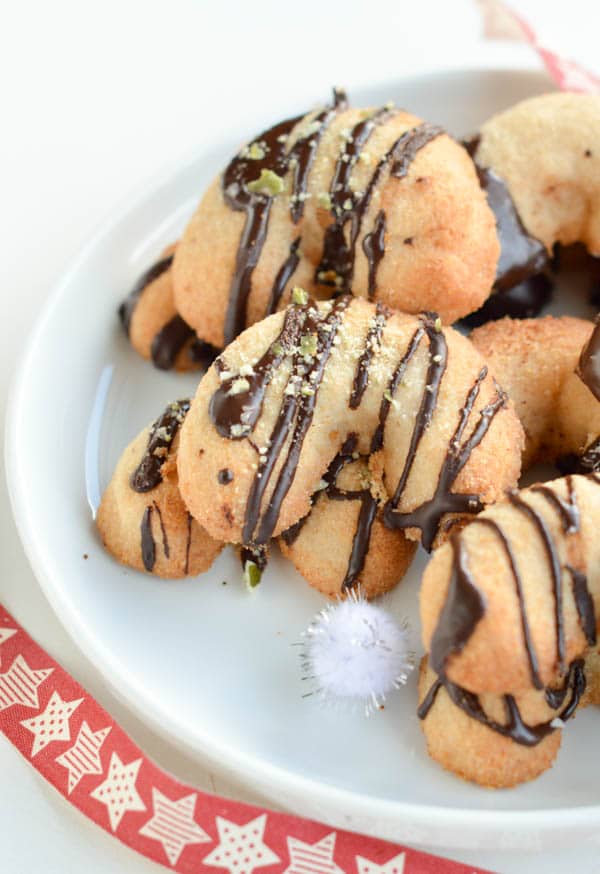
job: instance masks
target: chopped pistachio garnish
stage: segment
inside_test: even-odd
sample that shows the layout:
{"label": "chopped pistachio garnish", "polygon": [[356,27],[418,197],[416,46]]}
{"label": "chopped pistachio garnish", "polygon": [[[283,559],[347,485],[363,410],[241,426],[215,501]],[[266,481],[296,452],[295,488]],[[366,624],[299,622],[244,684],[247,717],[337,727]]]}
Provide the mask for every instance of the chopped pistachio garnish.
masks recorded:
{"label": "chopped pistachio garnish", "polygon": [[231,426],[230,430],[231,436],[235,438],[237,437],[241,437],[247,434],[249,430],[248,426],[236,423]]}
{"label": "chopped pistachio garnish", "polygon": [[292,302],[297,305],[302,306],[306,305],[308,302],[308,295],[306,291],[302,288],[296,285],[292,290]]}
{"label": "chopped pistachio garnish", "polygon": [[440,317],[439,316],[435,319],[434,326],[434,330],[439,334],[442,330],[442,322]]}
{"label": "chopped pistachio garnish", "polygon": [[295,395],[296,393],[296,389],[294,383],[290,382],[286,386],[284,390],[284,395],[289,396]]}
{"label": "chopped pistachio garnish", "polygon": [[353,203],[351,198],[346,198],[343,204],[343,206],[344,210],[348,211],[352,210],[353,206]]}
{"label": "chopped pistachio garnish", "polygon": [[249,146],[247,156],[249,158],[252,160],[261,160],[265,157],[266,153],[264,148],[258,143],[254,142]]}
{"label": "chopped pistachio garnish", "polygon": [[247,588],[252,591],[258,586],[261,581],[262,576],[262,572],[256,563],[250,560],[247,560],[244,565],[244,580]]}
{"label": "chopped pistachio garnish", "polygon": [[320,207],[325,209],[330,210],[332,206],[331,195],[327,192],[322,192],[317,195],[317,202]]}
{"label": "chopped pistachio garnish", "polygon": [[391,391],[388,389],[386,389],[383,394],[384,399],[390,403],[394,402],[393,401],[393,397]]}
{"label": "chopped pistachio garnish", "polygon": [[280,342],[276,342],[272,345],[271,349],[273,354],[278,357],[279,356],[283,353],[283,347],[281,343]]}
{"label": "chopped pistachio garnish", "polygon": [[233,371],[228,370],[224,370],[219,372],[219,378],[221,382],[227,380],[233,376]]}
{"label": "chopped pistachio garnish", "polygon": [[248,391],[250,387],[250,382],[245,378],[241,377],[234,380],[228,392],[227,391],[228,396],[234,396],[242,393]]}
{"label": "chopped pistachio garnish", "polygon": [[301,388],[301,394],[306,397],[309,397],[314,395],[316,390],[306,385]]}
{"label": "chopped pistachio garnish", "polygon": [[441,363],[442,361],[442,356],[438,354],[432,357],[433,362],[437,364]]}
{"label": "chopped pistachio garnish", "polygon": [[239,372],[241,376],[253,376],[254,372],[253,366],[249,364],[245,364],[240,367]]}
{"label": "chopped pistachio garnish", "polygon": [[302,355],[311,357],[315,355],[317,351],[317,339],[315,334],[306,334],[301,337],[300,344],[300,351]]}
{"label": "chopped pistachio garnish", "polygon": [[262,193],[274,197],[282,193],[284,189],[284,180],[273,171],[268,169],[263,168],[258,179],[252,181],[247,184],[248,190],[253,193]]}
{"label": "chopped pistachio garnish", "polygon": [[328,488],[329,484],[325,479],[321,479],[318,484],[315,490],[316,491],[321,491],[327,488]]}

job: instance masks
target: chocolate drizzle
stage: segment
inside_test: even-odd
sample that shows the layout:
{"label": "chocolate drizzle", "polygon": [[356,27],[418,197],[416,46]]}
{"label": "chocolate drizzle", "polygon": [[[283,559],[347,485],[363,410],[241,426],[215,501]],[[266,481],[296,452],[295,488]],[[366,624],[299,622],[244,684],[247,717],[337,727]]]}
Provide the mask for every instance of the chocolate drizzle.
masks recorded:
{"label": "chocolate drizzle", "polygon": [[349,404],[351,409],[357,409],[360,405],[363,395],[368,383],[369,369],[376,349],[380,347],[382,334],[389,312],[384,305],[379,302],[376,305],[376,313],[367,332],[364,349],[359,359],[353,383]]}
{"label": "chocolate drizzle", "polygon": [[419,409],[416,418],[404,466],[392,498],[388,503],[384,511],[387,524],[391,527],[395,527],[394,513],[403,495],[418,449],[421,440],[430,423],[437,404],[441,382],[447,366],[447,343],[436,314],[427,313],[422,316],[422,323],[429,342],[429,360],[424,388]]}
{"label": "chocolate drizzle", "polygon": [[424,327],[420,325],[412,336],[405,352],[392,375],[387,389],[384,393],[380,403],[379,420],[371,441],[371,453],[374,453],[382,449],[384,442],[385,427],[391,406],[395,393],[403,378],[405,372],[409,364],[416,352],[425,333]]}
{"label": "chocolate drizzle", "polygon": [[531,488],[532,492],[540,494],[549,502],[558,513],[562,524],[563,529],[566,534],[573,534],[578,532],[580,527],[580,517],[572,477],[568,475],[566,479],[567,493],[566,501],[551,488],[545,485],[536,485]]}
{"label": "chocolate drizzle", "polygon": [[275,312],[277,309],[283,293],[288,282],[294,274],[300,260],[300,256],[298,253],[301,238],[299,237],[291,244],[289,254],[279,270],[275,279],[271,292],[265,315],[269,315]]}
{"label": "chocolate drizzle", "polygon": [[140,276],[134,287],[127,297],[121,304],[118,311],[119,317],[127,335],[129,335],[131,320],[139,299],[142,293],[146,287],[164,273],[171,267],[173,260],[173,255],[169,255],[154,264]]}
{"label": "chocolate drizzle", "polygon": [[374,300],[377,286],[376,277],[379,264],[385,253],[386,216],[384,211],[380,210],[375,220],[373,231],[365,235],[362,245],[363,251],[367,258],[368,264],[368,300]]}
{"label": "chocolate drizzle", "polygon": [[170,551],[168,539],[161,512],[159,507],[155,500],[153,502],[153,507],[157,514],[159,519],[163,544],[163,550],[164,554],[167,559],[170,557]]}
{"label": "chocolate drizzle", "polygon": [[223,358],[217,358],[216,366],[221,378],[221,384],[210,399],[209,414],[219,434],[230,439],[240,439],[252,431],[261,413],[265,392],[278,366],[298,345],[307,317],[307,309],[293,306],[286,311],[282,329],[277,339],[251,368],[247,375],[235,374],[230,375]]}
{"label": "chocolate drizzle", "polygon": [[452,574],[445,602],[432,637],[430,651],[430,660],[432,667],[438,675],[445,675],[448,659],[454,654],[461,652],[479,622],[485,614],[486,604],[484,596],[476,586],[468,568],[465,551],[460,537],[454,535],[451,540],[453,552],[453,565]]}
{"label": "chocolate drizzle", "polygon": [[[316,354],[310,357],[310,363],[306,363],[302,348],[295,352],[292,359],[292,370],[288,383],[291,393],[284,393],[284,399],[270,437],[265,455],[260,457],[258,468],[249,493],[243,530],[243,544],[259,546],[267,543],[274,531],[282,503],[293,481],[305,438],[313,418],[319,388],[343,313],[350,301],[346,296],[338,299],[324,317],[320,317],[318,310],[309,304],[301,310],[305,316],[303,328],[305,333],[316,335]],[[261,513],[262,500],[289,435],[289,444],[267,505]]]}
{"label": "chocolate drizzle", "polygon": [[466,690],[444,678],[438,677],[426,694],[417,712],[420,719],[425,719],[432,707],[440,690],[443,686],[453,703],[469,716],[493,731],[521,745],[528,746],[535,746],[556,729],[555,718],[565,722],[572,717],[585,690],[586,684],[583,659],[572,662],[562,686],[557,689],[546,688],[545,697],[548,704],[554,711],[563,706],[569,691],[570,698],[563,710],[550,720],[533,726],[526,724],[522,717],[513,695],[503,695],[506,714],[506,723],[501,723],[493,719],[486,714],[477,695]]}
{"label": "chocolate drizzle", "polygon": [[550,530],[544,519],[533,506],[525,501],[516,492],[510,492],[508,496],[513,506],[527,516],[535,526],[542,541],[550,568],[555,606],[555,622],[557,657],[560,672],[565,673],[565,639],[563,610],[562,575],[559,556]]}
{"label": "chocolate drizzle", "polygon": [[597,318],[594,330],[588,342],[583,349],[577,367],[576,372],[582,381],[592,393],[597,400],[600,400],[600,318]]}
{"label": "chocolate drizzle", "polygon": [[181,400],[170,404],[157,420],[152,425],[146,449],[138,466],[130,476],[130,485],[133,490],[139,493],[148,492],[157,487],[162,481],[162,468],[179,428],[190,408],[190,400]]}
{"label": "chocolate drizzle", "polygon": [[153,363],[158,369],[167,370],[172,369],[178,354],[189,340],[195,337],[195,332],[179,315],[175,316],[165,324],[154,337],[151,346],[151,358]]}
{"label": "chocolate drizzle", "polygon": [[572,589],[580,624],[586,638],[587,643],[591,646],[595,646],[597,642],[596,617],[594,602],[588,587],[586,575],[569,565],[565,569],[570,573],[572,581]]}
{"label": "chocolate drizzle", "polygon": [[543,683],[539,669],[539,665],[533,642],[524,595],[523,584],[515,556],[509,541],[503,530],[494,520],[483,517],[478,517],[473,524],[481,524],[491,529],[499,540],[506,555],[514,581],[516,594],[518,599],[523,635],[523,640],[527,654],[533,687],[537,689],[543,689]]}
{"label": "chocolate drizzle", "polygon": [[[334,219],[325,232],[322,257],[315,274],[316,281],[324,285],[334,286],[340,293],[351,293],[357,243],[376,188],[385,171],[389,168],[390,175],[398,179],[404,178],[418,151],[445,131],[440,127],[423,123],[403,133],[380,159],[363,193],[353,192],[350,187],[350,175],[362,148],[375,127],[390,118],[390,111],[384,107],[367,120],[362,121],[353,128],[336,165],[330,188],[331,210]],[[367,242],[363,240],[363,248],[369,264],[369,290],[375,291],[376,270],[384,251],[385,215],[380,211],[375,222],[375,227]]]}
{"label": "chocolate drizzle", "polygon": [[147,572],[152,572],[156,559],[156,547],[152,532],[151,522],[153,509],[152,505],[148,505],[145,509],[142,519],[141,526],[141,554],[143,563]]}
{"label": "chocolate drizzle", "polygon": [[470,327],[476,327],[488,321],[508,316],[515,318],[528,318],[537,315],[550,298],[552,290],[552,283],[542,272],[549,266],[550,260],[543,244],[527,232],[521,220],[507,184],[492,169],[481,166],[476,159],[480,138],[476,137],[470,141],[463,143],[473,160],[481,186],[486,194],[489,205],[495,215],[500,247],[500,256],[492,295],[480,310],[462,320]]}
{"label": "chocolate drizzle", "polygon": [[[292,221],[297,224],[303,213],[308,177],[321,136],[337,112],[347,108],[344,92],[335,91],[333,105],[319,113],[309,128],[309,134],[299,139],[288,152],[286,143],[293,130],[305,117],[299,116],[281,123],[260,135],[255,141],[257,158],[252,158],[252,146],[235,156],[223,173],[222,186],[224,199],[231,209],[245,213],[245,222],[238,247],[235,270],[232,282],[224,328],[224,345],[228,345],[245,327],[247,302],[250,293],[252,273],[260,257],[266,238],[273,197],[265,191],[252,191],[248,186],[260,178],[263,171],[282,177],[293,167],[293,185],[290,203]],[[276,287],[271,298],[278,296]]]}
{"label": "chocolate drizzle", "polygon": [[[330,500],[343,501],[360,501],[360,508],[347,569],[342,585],[342,590],[349,589],[357,583],[363,570],[369,548],[373,523],[377,515],[378,501],[373,496],[369,488],[350,490],[340,488],[337,483],[338,478],[344,467],[356,460],[357,434],[351,434],[344,443],[339,453],[333,460],[323,478],[327,486],[313,495],[313,506],[325,494]],[[283,539],[290,547],[295,542],[310,515],[309,513],[281,535]]]}
{"label": "chocolate drizzle", "polygon": [[189,564],[190,552],[192,536],[192,529],[193,519],[192,515],[188,511],[187,516],[187,535],[185,557],[184,571],[184,575],[188,575],[189,571]]}
{"label": "chocolate drizzle", "polygon": [[561,457],[557,462],[558,469],[564,474],[578,474],[587,475],[596,471],[600,472],[600,436],[588,445],[580,456],[572,454]]}
{"label": "chocolate drizzle", "polygon": [[437,534],[442,516],[447,513],[470,514],[479,513],[484,507],[478,495],[451,492],[451,488],[473,452],[487,434],[495,416],[507,404],[507,395],[496,385],[496,396],[479,411],[479,419],[470,437],[461,444],[462,437],[480,390],[481,385],[487,374],[487,367],[483,367],[469,393],[461,410],[457,427],[449,444],[433,497],[408,513],[400,513],[396,510],[389,510],[385,521],[389,526],[402,528],[417,527],[421,529],[421,542],[425,549],[431,550]]}

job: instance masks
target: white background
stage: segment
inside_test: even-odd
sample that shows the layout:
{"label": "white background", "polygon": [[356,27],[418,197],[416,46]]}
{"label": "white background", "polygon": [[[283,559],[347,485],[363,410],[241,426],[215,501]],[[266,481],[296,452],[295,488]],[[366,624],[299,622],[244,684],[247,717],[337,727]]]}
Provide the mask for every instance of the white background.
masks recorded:
{"label": "white background", "polygon": [[[421,0],[308,2],[203,2],[199,0],[129,0],[25,2],[0,2],[0,215],[2,322],[0,349],[0,408],[4,417],[9,384],[28,331],[54,280],[98,223],[117,203],[159,170],[217,137],[231,121],[253,133],[255,113],[264,118],[269,106],[284,107],[286,94],[313,93],[316,102],[330,85],[387,80],[418,70],[460,66],[465,60],[495,52],[506,56],[507,48],[482,43],[480,16],[471,0]],[[147,872],[160,869],[129,851],[87,821],[50,789],[0,736],[0,872],[117,872]],[[64,632],[36,584],[16,537],[3,478],[0,484],[0,599],[31,634],[70,671],[161,765],[199,787],[259,802],[250,787],[236,786],[166,744],[134,718]],[[600,12],[597,0],[571,0],[567,3],[516,0],[515,4],[549,44],[599,72]],[[597,851],[581,848],[528,858],[524,854],[464,851],[453,856],[510,874],[561,871],[600,872]],[[531,52],[522,45],[512,49],[516,65],[531,64]]]}

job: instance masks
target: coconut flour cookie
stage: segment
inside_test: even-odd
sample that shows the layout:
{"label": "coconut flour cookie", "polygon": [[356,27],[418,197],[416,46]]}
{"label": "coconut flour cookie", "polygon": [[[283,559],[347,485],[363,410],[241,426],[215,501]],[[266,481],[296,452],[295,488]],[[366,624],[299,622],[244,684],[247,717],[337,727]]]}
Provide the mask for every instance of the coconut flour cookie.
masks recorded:
{"label": "coconut flour cookie", "polygon": [[133,347],[144,359],[152,361],[155,367],[164,370],[174,369],[181,371],[206,369],[217,354],[211,346],[200,341],[193,330],[178,314],[174,301],[172,275],[172,263],[176,246],[172,245],[166,249],[160,259],[156,262],[140,277],[135,286],[119,308],[119,317]]}
{"label": "coconut flour cookie", "polygon": [[346,297],[317,305],[297,288],[294,305],[246,330],[217,360],[202,381],[182,429],[178,458],[179,486],[189,511],[215,538],[259,549],[305,517],[332,462],[352,434],[356,437],[356,452],[368,458],[371,475],[384,496],[383,517],[387,527],[400,529],[429,548],[445,536],[448,529],[499,498],[519,475],[522,431],[510,403],[489,374],[487,366],[466,338],[443,326],[436,315],[383,314],[363,299]]}
{"label": "coconut flour cookie", "polygon": [[198,575],[208,569],[221,550],[222,544],[210,537],[188,512],[179,494],[176,463],[180,427],[189,408],[189,401],[180,401],[169,405],[151,427],[147,428],[125,449],[99,506],[97,517],[97,526],[105,546],[121,563],[166,578]]}
{"label": "coconut flour cookie", "polygon": [[475,169],[465,150],[441,129],[390,105],[375,109],[350,109],[343,92],[335,92],[332,104],[273,126],[243,148],[208,189],[181,239],[174,260],[173,275],[176,308],[202,339],[220,348],[233,340],[243,329],[288,304],[292,286],[301,285],[322,299],[349,292],[405,311],[436,310],[446,323],[479,308],[489,293],[496,270],[499,249],[494,218],[479,185]]}

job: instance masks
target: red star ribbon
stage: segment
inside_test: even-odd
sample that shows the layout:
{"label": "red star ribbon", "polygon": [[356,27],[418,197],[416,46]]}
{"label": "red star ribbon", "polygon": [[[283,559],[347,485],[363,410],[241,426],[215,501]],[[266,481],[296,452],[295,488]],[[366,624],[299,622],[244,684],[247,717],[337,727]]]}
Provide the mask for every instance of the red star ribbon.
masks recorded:
{"label": "red star ribbon", "polygon": [[573,61],[564,58],[540,43],[534,30],[526,20],[501,0],[476,0],[483,18],[483,30],[485,38],[528,42],[533,47],[540,57],[549,74],[561,90],[591,94],[600,92],[600,78]]}
{"label": "red star ribbon", "polygon": [[38,646],[0,604],[0,730],[19,752],[62,796],[94,822],[134,851],[181,874],[217,874],[218,870],[234,874],[346,874],[487,874],[479,869],[400,846],[379,839],[329,827],[324,824],[210,795],[181,783],[149,760],[101,706],[62,668]]}

